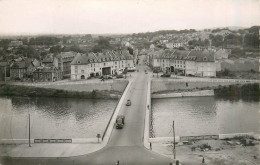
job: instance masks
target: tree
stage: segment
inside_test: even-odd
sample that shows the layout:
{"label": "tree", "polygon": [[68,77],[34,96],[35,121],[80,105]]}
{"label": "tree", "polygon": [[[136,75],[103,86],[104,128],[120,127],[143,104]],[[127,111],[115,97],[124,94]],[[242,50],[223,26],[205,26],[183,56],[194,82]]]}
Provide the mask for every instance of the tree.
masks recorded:
{"label": "tree", "polygon": [[108,39],[104,37],[100,36],[98,40],[96,41],[97,45],[95,45],[92,49],[92,51],[96,53],[97,52],[101,52],[103,50],[108,49],[110,50],[114,48],[110,45],[110,44]]}
{"label": "tree", "polygon": [[209,36],[212,41],[212,45],[218,47],[223,45],[223,36],[221,35],[214,35],[210,34],[210,36]]}
{"label": "tree", "polygon": [[132,56],[134,51],[133,49],[134,48],[128,47],[127,48],[127,49]]}
{"label": "tree", "polygon": [[61,46],[59,45],[54,45],[56,46],[52,46],[50,49],[50,52],[56,54],[60,53],[62,50]]}
{"label": "tree", "polygon": [[255,47],[255,48],[259,47],[260,42],[259,41],[258,37],[256,33],[248,33],[250,34],[246,34],[244,38],[244,45],[250,47]]}

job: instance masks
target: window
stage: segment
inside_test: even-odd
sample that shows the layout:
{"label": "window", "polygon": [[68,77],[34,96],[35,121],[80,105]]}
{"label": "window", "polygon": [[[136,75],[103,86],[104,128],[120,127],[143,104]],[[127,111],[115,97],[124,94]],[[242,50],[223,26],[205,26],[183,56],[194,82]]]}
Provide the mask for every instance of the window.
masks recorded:
{"label": "window", "polygon": [[81,70],[81,73],[84,73],[84,70]]}
{"label": "window", "polygon": [[104,63],[104,66],[106,66],[106,63]]}
{"label": "window", "polygon": [[207,61],[207,57],[205,57],[204,56],[203,61]]}
{"label": "window", "polygon": [[91,66],[92,68],[92,63]]}

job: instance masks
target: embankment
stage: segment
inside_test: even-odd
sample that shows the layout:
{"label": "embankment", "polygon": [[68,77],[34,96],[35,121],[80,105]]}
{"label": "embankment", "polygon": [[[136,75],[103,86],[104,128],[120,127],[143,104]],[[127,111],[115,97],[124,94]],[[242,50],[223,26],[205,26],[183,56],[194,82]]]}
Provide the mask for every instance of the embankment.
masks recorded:
{"label": "embankment", "polygon": [[[259,92],[259,83],[243,81],[239,81],[239,82],[232,80],[220,80],[204,81],[188,80],[190,81],[179,79],[181,80],[161,80],[153,79],[151,83],[151,92],[153,95],[158,94],[162,94],[181,93],[193,93],[195,96],[197,91],[208,90],[214,90],[215,95],[219,96],[223,95],[228,96],[233,96],[235,89],[236,94],[248,96],[246,95],[259,95],[255,92]],[[180,94],[181,98],[183,96]]]}
{"label": "embankment", "polygon": [[[111,84],[106,83],[100,84],[102,83],[88,84],[65,84],[39,85],[31,85],[25,84],[21,85],[11,84],[0,84],[0,95],[9,96],[15,96],[38,97],[56,97],[75,98],[98,99],[116,99],[120,98],[124,90],[128,83],[128,81],[121,81],[113,82],[112,80]],[[107,88],[108,85],[110,89]]]}

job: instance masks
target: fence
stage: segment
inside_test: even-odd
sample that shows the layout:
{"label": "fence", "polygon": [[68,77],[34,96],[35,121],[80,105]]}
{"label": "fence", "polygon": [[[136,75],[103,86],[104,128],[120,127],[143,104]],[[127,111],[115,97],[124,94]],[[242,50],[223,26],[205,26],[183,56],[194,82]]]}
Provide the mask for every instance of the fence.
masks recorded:
{"label": "fence", "polygon": [[34,139],[34,143],[72,143],[72,139]]}
{"label": "fence", "polygon": [[201,136],[182,136],[180,137],[180,141],[186,141],[201,140],[215,140],[219,139],[219,135],[203,135]]}

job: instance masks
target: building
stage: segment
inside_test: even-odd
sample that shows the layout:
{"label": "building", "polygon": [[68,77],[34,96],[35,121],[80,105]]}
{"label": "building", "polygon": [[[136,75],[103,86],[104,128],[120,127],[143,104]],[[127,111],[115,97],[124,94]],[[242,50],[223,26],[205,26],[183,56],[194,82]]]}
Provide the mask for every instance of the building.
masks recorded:
{"label": "building", "polygon": [[0,61],[0,81],[4,81],[8,79],[10,76],[10,63],[6,61]]}
{"label": "building", "polygon": [[230,52],[228,52],[224,49],[219,49],[219,50],[215,52],[214,56],[215,60],[217,60],[228,59],[229,53]]}
{"label": "building", "polygon": [[54,67],[59,68],[59,63],[58,58],[54,57],[53,58],[53,54],[48,54],[43,60],[42,58],[41,65],[43,66]]}
{"label": "building", "polygon": [[21,80],[32,79],[33,75],[33,71],[35,71],[37,67],[41,66],[40,65],[40,62],[36,59],[29,58],[25,58],[20,61],[14,62],[10,69],[10,78],[13,80]]}
{"label": "building", "polygon": [[175,51],[171,58],[170,63],[171,72],[179,73],[184,74],[185,74],[186,68],[186,59],[187,55],[191,52],[190,51],[182,50],[175,50]]}
{"label": "building", "polygon": [[86,78],[90,77],[105,75],[114,75],[119,73],[126,68],[134,67],[134,63],[132,54],[131,56],[128,51],[124,50],[125,51],[114,51],[99,53],[77,54],[71,63],[71,80],[88,79]]}
{"label": "building", "polygon": [[164,72],[165,73],[173,72],[177,74],[190,75],[204,77],[215,77],[216,75],[216,66],[214,58],[214,53],[209,51],[200,51],[194,50],[190,51],[182,50],[160,50],[156,51],[153,51],[149,53],[149,60],[150,66],[153,70],[155,68],[160,70]]}
{"label": "building", "polygon": [[9,44],[9,47],[18,47],[23,45],[23,42],[22,41],[18,41],[14,40],[15,41],[11,41]]}
{"label": "building", "polygon": [[65,77],[69,77],[71,73],[71,62],[72,62],[74,58],[77,54],[76,52],[62,52],[60,53],[56,56],[58,60],[58,69],[60,69]]}
{"label": "building", "polygon": [[63,75],[61,70],[60,70],[55,67],[50,67],[40,66],[42,67],[38,67],[33,73],[33,81],[36,82],[52,82],[60,80],[62,80]]}

